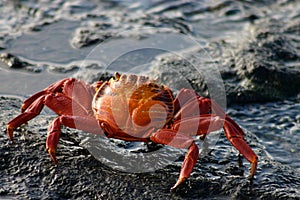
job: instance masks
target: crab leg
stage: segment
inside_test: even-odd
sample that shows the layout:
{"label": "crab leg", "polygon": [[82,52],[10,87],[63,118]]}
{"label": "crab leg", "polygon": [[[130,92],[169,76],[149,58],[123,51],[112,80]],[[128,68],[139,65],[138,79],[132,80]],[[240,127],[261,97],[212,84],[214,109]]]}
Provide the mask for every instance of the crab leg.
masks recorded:
{"label": "crab leg", "polygon": [[[69,97],[61,93],[57,93],[55,94],[51,93],[39,97],[33,101],[31,105],[26,108],[24,112],[9,122],[7,126],[7,131],[10,138],[13,142],[13,130],[18,127],[30,120],[39,114],[45,105],[61,116],[57,117],[50,125],[48,129],[48,135],[46,143],[46,146],[53,161],[57,163],[55,153],[60,134],[60,125],[63,125],[92,133],[99,134],[103,134],[103,130],[99,127],[98,122],[92,114],[90,117],[90,111],[80,104],[73,100]],[[74,113],[78,115],[73,116]]]}
{"label": "crab leg", "polygon": [[[64,106],[70,105],[71,101],[69,98],[69,102],[64,102],[68,104],[51,104],[55,102],[53,102],[53,96],[55,96],[55,94],[47,94],[39,97],[33,101],[30,105],[26,106],[26,107],[25,111],[10,121],[7,125],[7,132],[12,142],[13,140],[13,133],[14,129],[18,128],[18,127],[32,119],[38,115],[39,115],[44,106],[45,104],[57,113],[61,115],[62,111],[66,114],[71,114],[71,110]],[[57,96],[63,96],[58,93]],[[33,99],[29,98],[31,102],[31,100]]]}
{"label": "crab leg", "polygon": [[224,120],[218,116],[217,116],[210,114],[203,114],[203,115],[192,117],[185,118],[175,122],[173,128],[178,131],[185,133],[187,135],[192,136],[201,135],[205,135],[211,132],[216,131],[222,128],[223,126]]}
{"label": "crab leg", "polygon": [[[226,136],[231,143],[251,164],[251,168],[249,178],[253,178],[257,167],[258,157],[244,140],[244,133],[238,124],[227,115],[225,113],[219,105],[210,99],[201,97],[195,93],[195,91],[187,89],[182,89],[178,94],[174,102],[176,114],[174,118],[174,129],[178,130],[182,132],[188,133],[194,130],[192,127],[198,126],[198,134],[202,135],[202,139],[210,132],[217,130],[223,126],[224,131]],[[212,115],[205,115],[210,114]]]}
{"label": "crab leg", "polygon": [[69,78],[66,78],[52,84],[43,90],[36,93],[31,96],[24,101],[21,107],[21,111],[22,113],[35,101],[39,98],[46,95],[51,93],[62,92],[62,89],[65,83],[65,82],[69,81],[72,82],[76,79]]}
{"label": "crab leg", "polygon": [[[93,112],[87,102],[91,102],[93,92],[92,87],[88,86],[82,82],[77,80],[73,78],[68,78],[57,82],[53,84],[41,91],[33,95],[24,101],[21,108],[21,114],[12,120],[7,124],[7,132],[12,142],[13,140],[13,130],[18,127],[37,116],[42,110],[44,105],[48,106],[51,109],[59,115],[72,115],[91,116]],[[79,99],[82,100],[83,104],[78,103],[78,98],[80,97],[80,93],[83,97]],[[77,101],[74,100],[73,97],[77,97]]]}
{"label": "crab leg", "polygon": [[174,185],[171,189],[172,192],[189,177],[192,170],[194,166],[197,161],[199,155],[199,151],[197,146],[195,143],[193,138],[177,131],[168,129],[161,129],[154,133],[150,138],[150,140],[156,143],[163,144],[178,148],[184,148],[189,150],[185,156],[181,169],[179,177]]}
{"label": "crab leg", "polygon": [[7,123],[7,134],[8,134],[11,141],[13,142],[13,133],[14,129],[20,126],[38,115],[40,115],[39,114],[43,108],[44,104],[44,100],[45,96],[42,96],[37,99],[27,108],[25,112],[22,113]]}
{"label": "crab leg", "polygon": [[221,117],[209,114],[201,115],[197,117],[192,117],[180,120],[174,123],[174,129],[180,132],[183,132],[191,136],[198,135],[205,135],[211,132],[218,130],[223,127],[225,134],[227,138],[231,143],[251,164],[251,166],[249,178],[253,178],[256,171],[258,159],[257,156],[249,146],[244,139],[244,133],[240,127],[228,116],[226,115],[225,119],[222,119]]}
{"label": "crab leg", "polygon": [[21,107],[21,114],[16,117],[9,122],[8,121],[7,128],[7,132],[11,141],[13,141],[13,133],[14,129],[18,127],[37,116],[40,113],[44,106],[46,97],[52,93],[53,92],[61,92],[64,85],[66,81],[68,81],[72,82],[76,79],[63,79],[53,84],[41,91],[36,93],[24,101]]}
{"label": "crab leg", "polygon": [[174,101],[175,111],[176,115],[174,117],[174,121],[178,121],[182,118],[193,117],[205,114],[214,114],[219,116],[223,118],[225,118],[225,113],[219,105],[210,99],[208,98],[202,97],[196,94],[195,91],[188,89],[181,89],[176,98]]}
{"label": "crab leg", "polygon": [[58,163],[55,154],[58,142],[60,137],[61,131],[61,125],[68,126],[66,127],[82,130],[91,133],[104,135],[102,130],[98,125],[98,121],[93,118],[86,117],[80,116],[67,116],[63,115],[58,117],[49,125],[46,143],[46,147],[53,162],[56,164]]}
{"label": "crab leg", "polygon": [[258,159],[257,155],[254,152],[245,141],[243,135],[245,134],[242,132],[240,132],[241,128],[235,123],[231,123],[234,122],[232,119],[227,116],[225,121],[224,124],[224,131],[227,138],[236,149],[251,163],[251,167],[249,177],[251,179],[253,178],[256,171]]}

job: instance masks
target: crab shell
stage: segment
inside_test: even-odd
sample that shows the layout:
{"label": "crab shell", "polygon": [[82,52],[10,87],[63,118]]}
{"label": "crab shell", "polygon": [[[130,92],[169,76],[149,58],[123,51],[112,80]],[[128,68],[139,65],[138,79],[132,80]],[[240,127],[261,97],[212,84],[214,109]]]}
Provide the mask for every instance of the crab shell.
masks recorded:
{"label": "crab shell", "polygon": [[174,97],[171,90],[166,86],[157,84],[155,80],[149,78],[144,76],[139,76],[131,74],[129,75],[124,74],[120,75],[116,72],[115,77],[106,82],[104,82],[98,89],[93,100],[92,105],[96,118],[108,137],[116,137],[120,139],[133,141],[135,138],[139,141],[143,138],[148,139],[153,131],[154,130],[160,129],[166,126],[172,121],[174,113]]}

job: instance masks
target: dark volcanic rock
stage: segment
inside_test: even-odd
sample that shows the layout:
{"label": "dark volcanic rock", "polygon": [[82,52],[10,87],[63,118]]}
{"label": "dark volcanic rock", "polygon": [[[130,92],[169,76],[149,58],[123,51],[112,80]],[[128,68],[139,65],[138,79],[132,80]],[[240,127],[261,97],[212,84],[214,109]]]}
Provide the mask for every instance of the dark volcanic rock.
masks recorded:
{"label": "dark volcanic rock", "polygon": [[[43,69],[43,68],[37,65],[32,63],[27,63],[29,62],[25,61],[14,55],[9,53],[1,53],[0,56],[0,62],[2,62],[4,66],[5,66],[12,69],[24,69],[27,71],[38,73],[42,71]],[[1,63],[0,65],[1,67]]]}
{"label": "dark volcanic rock", "polygon": [[102,42],[112,37],[116,39],[117,38],[130,38],[141,39],[148,36],[146,34],[165,33],[187,33],[191,32],[191,28],[188,24],[181,20],[176,19],[176,20],[169,18],[160,16],[152,15],[145,14],[140,12],[136,13],[127,13],[122,10],[115,11],[104,11],[100,14],[93,14],[94,19],[92,21],[84,22],[75,32],[71,42],[73,46],[79,48],[92,45],[98,43]]}
{"label": "dark volcanic rock", "polygon": [[195,90],[200,95],[208,97],[211,88],[207,85],[208,81],[213,83],[213,87],[222,89],[223,84],[222,79],[220,83],[219,80],[221,77],[215,62],[211,58],[207,53],[206,55],[206,49],[198,48],[182,52],[179,57],[177,54],[171,53],[167,53],[158,57],[153,63],[151,74],[155,77],[159,78],[162,83],[170,87],[170,88],[179,90],[182,88],[191,88]]}
{"label": "dark volcanic rock", "polygon": [[0,56],[0,60],[4,63],[10,68],[21,68],[25,67],[29,65],[29,63],[22,61],[17,57],[9,53],[1,53]]}
{"label": "dark volcanic rock", "polygon": [[26,126],[15,131],[15,143],[11,145],[4,131],[6,123],[19,113],[20,100],[12,98],[0,97],[1,112],[0,117],[3,134],[0,135],[0,194],[0,198],[45,199],[53,198],[58,199],[89,199],[93,198],[100,199],[157,199],[200,199],[222,198],[255,199],[259,198],[268,199],[299,199],[300,174],[296,171],[269,158],[267,153],[252,133],[246,131],[246,138],[259,157],[258,171],[253,183],[245,177],[248,173],[249,163],[243,159],[243,163],[240,163],[237,153],[222,134],[216,146],[212,149],[208,149],[210,153],[203,157],[200,157],[189,179],[172,195],[169,191],[170,187],[176,182],[183,156],[173,164],[155,172],[143,173],[127,173],[114,170],[93,158],[88,151],[80,146],[80,141],[77,130],[63,129],[57,152],[59,166],[54,166],[45,150],[45,142],[47,126],[54,117],[44,112]]}
{"label": "dark volcanic rock", "polygon": [[65,65],[61,64],[61,65],[56,64],[52,64],[50,65],[47,63],[28,61],[24,59],[10,53],[1,53],[0,56],[0,67],[23,70],[29,72],[39,73],[44,71],[46,69],[52,72],[59,73],[67,73],[74,72],[79,69],[79,64],[73,63]]}
{"label": "dark volcanic rock", "polygon": [[[300,53],[299,49],[300,45],[300,41],[294,39],[294,36],[299,35],[299,30],[293,28],[289,25],[287,26],[284,22],[270,19],[271,20],[259,20],[254,24],[247,27],[247,31],[251,32],[251,39],[241,45],[236,52],[232,55],[233,65],[238,75],[243,83],[244,88],[249,90],[258,95],[256,99],[258,101],[264,101],[282,99],[299,94],[300,90]],[[300,27],[300,21],[295,19],[293,27]]]}
{"label": "dark volcanic rock", "polygon": [[[177,87],[178,80],[186,79],[189,84],[199,93],[205,96],[209,96],[209,88],[206,81],[215,77],[208,71],[217,67],[224,83],[228,103],[238,103],[274,101],[274,100],[285,99],[291,96],[297,96],[300,92],[300,50],[299,52],[300,42],[298,38],[299,32],[300,20],[295,20],[288,25],[283,22],[271,19],[265,20],[259,20],[245,28],[244,33],[239,36],[237,41],[234,37],[229,41],[222,41],[208,44],[202,48],[181,52],[180,56],[170,53],[159,57],[153,64],[153,74],[162,78],[163,82],[168,85]],[[214,87],[224,87],[221,85],[216,83]],[[179,75],[177,79],[174,79],[174,73]],[[200,69],[200,74],[195,67],[195,65]],[[205,56],[205,50],[210,54]]]}
{"label": "dark volcanic rock", "polygon": [[73,77],[79,79],[89,83],[92,84],[100,80],[106,81],[113,77],[114,77],[114,75],[108,72],[104,72],[104,67],[99,65],[100,64],[92,63],[87,63],[87,65],[81,67],[78,72],[73,75]]}

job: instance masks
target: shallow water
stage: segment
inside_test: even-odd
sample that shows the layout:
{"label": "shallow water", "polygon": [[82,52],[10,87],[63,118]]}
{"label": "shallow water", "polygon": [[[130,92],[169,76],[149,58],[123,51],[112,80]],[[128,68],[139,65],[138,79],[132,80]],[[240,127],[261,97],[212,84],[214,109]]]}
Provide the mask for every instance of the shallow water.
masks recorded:
{"label": "shallow water", "polygon": [[70,36],[75,28],[79,26],[80,23],[75,21],[58,21],[58,22],[45,26],[42,30],[37,32],[33,32],[29,34],[24,34],[20,36],[15,40],[11,41],[10,44],[9,51],[14,54],[24,57],[33,61],[41,61],[53,63],[57,63],[62,64],[69,63],[75,60],[82,60],[90,50],[89,48],[82,50],[78,50],[71,47],[69,42]]}
{"label": "shallow water", "polygon": [[[184,40],[178,41],[169,36],[168,40],[162,37],[179,33],[189,35],[202,46],[214,46],[216,41],[234,41],[247,40],[245,29],[256,19],[270,17],[285,21],[299,18],[300,4],[295,1],[249,1],[245,2],[233,1],[203,1],[199,2],[195,0],[184,1],[150,0],[139,1],[133,0],[127,1],[117,0],[101,2],[89,1],[79,1],[69,2],[56,0],[50,3],[46,1],[36,6],[35,1],[5,1],[0,4],[0,53],[8,52],[37,67],[39,72],[33,72],[23,69],[12,69],[0,62],[0,96],[16,96],[22,99],[33,93],[62,78],[71,76],[82,77],[88,81],[108,64],[111,71],[130,72],[151,74],[151,63],[160,55],[164,55],[168,50],[178,52],[187,51],[193,46]],[[239,123],[249,136],[254,146],[259,150],[263,160],[273,161],[294,170],[296,173],[300,173],[300,112],[300,106],[299,97],[290,97],[285,100],[273,102],[253,103],[241,105],[232,105],[227,110],[230,116]],[[123,147],[115,149],[117,154],[122,154],[123,148],[141,152],[146,147],[142,144],[134,145],[119,143]],[[131,44],[139,44],[143,46],[154,47],[166,41],[168,44],[164,48],[140,50],[124,53],[128,49],[134,49]],[[118,36],[102,44],[109,46],[98,56],[92,53],[98,43],[114,35]],[[168,148],[161,151],[180,155],[182,151]],[[300,57],[292,63],[284,63],[288,65],[300,66]],[[87,64],[82,62],[85,58],[85,62],[98,63],[96,67],[87,67]],[[267,169],[259,169],[260,178],[264,172],[268,174]],[[150,34],[160,35],[160,38],[150,38]],[[213,63],[218,58],[211,55]],[[168,157],[162,165],[169,164]],[[111,62],[115,55],[122,55]],[[106,139],[103,143],[114,143]],[[85,35],[89,30],[92,35]],[[210,175],[217,180],[218,176]],[[300,41],[295,36],[294,41]],[[220,140],[223,146],[224,141]],[[295,188],[298,193],[299,188]]]}
{"label": "shallow water", "polygon": [[251,130],[260,140],[259,142],[265,147],[265,149],[269,154],[270,158],[279,162],[283,164],[288,165],[300,172],[300,154],[299,156],[300,148],[299,142],[300,132],[299,116],[300,103],[293,100],[287,100],[282,102],[261,104],[256,104],[247,106],[247,108],[239,106],[234,107],[234,109],[229,109],[229,114],[235,116],[236,121],[244,127],[247,127],[247,130]]}

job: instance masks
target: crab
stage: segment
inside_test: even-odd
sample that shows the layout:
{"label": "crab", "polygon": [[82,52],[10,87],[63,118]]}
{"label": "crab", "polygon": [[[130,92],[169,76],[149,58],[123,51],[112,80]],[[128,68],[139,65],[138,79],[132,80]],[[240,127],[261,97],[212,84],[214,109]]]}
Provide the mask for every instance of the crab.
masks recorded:
{"label": "crab", "polygon": [[218,104],[208,98],[199,96],[195,91],[188,89],[181,89],[175,98],[172,91],[166,86],[158,83],[149,77],[130,74],[129,75],[116,73],[114,78],[112,78],[108,81],[98,81],[92,85],[80,80],[73,78],[66,78],[56,82],[26,99],[23,103],[21,109],[21,114],[7,123],[7,134],[13,143],[13,131],[20,126],[38,115],[45,105],[55,112],[58,116],[51,123],[48,128],[46,143],[46,147],[53,162],[57,165],[56,151],[61,132],[61,125],[112,138],[128,141],[149,142],[171,146],[177,148],[188,149],[183,162],[179,176],[171,191],[173,191],[189,177],[192,170],[197,161],[199,154],[199,150],[195,142],[197,134],[202,140],[209,133],[223,128],[227,138],[234,147],[251,163],[249,177],[251,180],[256,172],[258,160],[257,156],[244,139],[244,133],[237,123],[230,118],[221,108]]}

